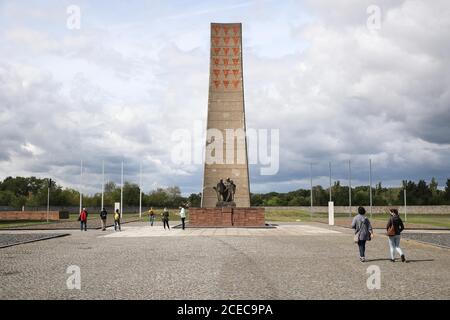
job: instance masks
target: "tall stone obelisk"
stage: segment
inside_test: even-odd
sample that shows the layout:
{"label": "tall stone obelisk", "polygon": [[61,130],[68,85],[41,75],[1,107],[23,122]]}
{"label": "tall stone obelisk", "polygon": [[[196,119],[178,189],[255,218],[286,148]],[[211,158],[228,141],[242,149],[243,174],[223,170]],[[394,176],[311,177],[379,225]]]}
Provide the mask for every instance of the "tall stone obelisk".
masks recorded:
{"label": "tall stone obelisk", "polygon": [[234,197],[235,207],[250,207],[249,177],[246,134],[243,75],[242,46],[242,24],[238,23],[228,24],[211,23],[211,48],[209,90],[207,125],[207,135],[203,181],[202,199],[201,208],[212,208],[217,206],[218,196],[214,188],[220,180],[230,178],[236,186]]}

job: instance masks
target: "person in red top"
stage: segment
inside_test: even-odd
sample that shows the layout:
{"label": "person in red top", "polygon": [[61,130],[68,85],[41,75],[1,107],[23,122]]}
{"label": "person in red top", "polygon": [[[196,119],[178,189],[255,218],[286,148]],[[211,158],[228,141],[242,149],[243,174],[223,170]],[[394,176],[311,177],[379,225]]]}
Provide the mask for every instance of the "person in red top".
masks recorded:
{"label": "person in red top", "polygon": [[88,213],[86,209],[87,208],[83,208],[83,209],[80,213],[79,218],[81,231],[83,231],[83,227],[85,232],[86,230],[87,232],[87,221]]}

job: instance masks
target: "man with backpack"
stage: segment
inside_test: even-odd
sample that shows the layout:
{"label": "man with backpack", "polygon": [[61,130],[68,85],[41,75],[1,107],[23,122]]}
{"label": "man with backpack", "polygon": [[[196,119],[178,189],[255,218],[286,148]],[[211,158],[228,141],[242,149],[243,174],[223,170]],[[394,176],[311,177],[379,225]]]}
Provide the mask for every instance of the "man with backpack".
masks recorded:
{"label": "man with backpack", "polygon": [[106,231],[107,214],[107,212],[104,207],[103,209],[102,207],[102,211],[100,213],[101,223],[102,227],[102,231]]}

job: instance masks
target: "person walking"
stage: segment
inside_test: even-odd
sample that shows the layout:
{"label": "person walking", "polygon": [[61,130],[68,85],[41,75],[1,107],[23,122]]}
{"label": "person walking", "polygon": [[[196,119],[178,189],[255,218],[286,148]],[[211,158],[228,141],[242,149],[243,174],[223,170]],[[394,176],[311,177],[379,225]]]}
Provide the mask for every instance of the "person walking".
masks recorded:
{"label": "person walking", "polygon": [[102,211],[100,213],[101,223],[102,227],[102,231],[106,231],[107,212],[104,207],[103,209],[102,207]]}
{"label": "person walking", "polygon": [[362,207],[358,207],[358,215],[354,217],[351,226],[352,229],[355,229],[354,241],[358,244],[360,256],[360,261],[365,263],[365,251],[366,241],[370,241],[374,236],[373,230],[369,219],[365,216],[366,210]]}
{"label": "person walking", "polygon": [[155,214],[152,207],[151,207],[149,211],[148,210],[149,216],[149,221],[151,225],[152,226],[153,226],[155,219]]}
{"label": "person walking", "polygon": [[166,228],[166,224],[169,231],[170,230],[169,221],[169,212],[167,208],[164,208],[163,212],[162,213],[162,219],[164,227],[165,230]]}
{"label": "person walking", "polygon": [[389,213],[391,216],[386,226],[387,234],[389,238],[389,244],[390,250],[391,262],[395,262],[395,250],[399,253],[402,262],[406,262],[405,255],[400,247],[401,233],[405,228],[403,223],[400,217],[397,209],[390,209]]}
{"label": "person walking", "polygon": [[114,228],[116,232],[118,228],[119,231],[121,231],[121,227],[120,214],[119,209],[116,209],[114,216]]}
{"label": "person walking", "polygon": [[80,213],[78,220],[80,221],[80,227],[81,231],[87,231],[87,223],[88,213],[86,209],[87,208],[83,208],[81,212]]}
{"label": "person walking", "polygon": [[179,206],[180,210],[179,214],[181,219],[182,225],[182,230],[185,230],[185,225],[186,213],[186,209],[184,205],[183,204],[180,208]]}

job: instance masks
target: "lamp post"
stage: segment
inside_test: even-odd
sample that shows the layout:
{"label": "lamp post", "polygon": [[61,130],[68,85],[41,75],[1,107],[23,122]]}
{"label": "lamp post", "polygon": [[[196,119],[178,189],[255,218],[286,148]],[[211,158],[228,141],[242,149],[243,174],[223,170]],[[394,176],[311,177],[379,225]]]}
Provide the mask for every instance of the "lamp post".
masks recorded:
{"label": "lamp post", "polygon": [[372,219],[372,162],[370,158],[369,160],[369,182],[370,186],[369,187],[369,191],[370,209],[370,216]]}
{"label": "lamp post", "polygon": [[123,168],[123,162],[122,160],[121,167],[121,187],[120,204],[120,216],[122,219],[123,215],[123,191],[124,185]]}
{"label": "lamp post", "polygon": [[312,163],[310,163],[310,216],[312,221],[313,207],[313,188],[312,171]]}
{"label": "lamp post", "polygon": [[104,168],[104,159],[102,162],[102,185],[101,202],[101,210],[103,210],[104,206],[104,190],[105,180],[104,173],[105,175]]}
{"label": "lamp post", "polygon": [[348,161],[349,175],[349,217],[353,216],[352,215],[352,192],[351,175],[351,160]]}
{"label": "lamp post", "polygon": [[48,184],[47,201],[47,224],[49,221],[49,209],[50,193],[50,188],[52,183],[52,179],[50,179],[48,180]]}
{"label": "lamp post", "polygon": [[140,220],[142,217],[142,161],[140,164],[140,175],[139,192],[139,214]]}
{"label": "lamp post", "polygon": [[80,181],[79,192],[80,196],[79,207],[79,213],[81,213],[82,209],[82,199],[83,195],[82,190],[82,183],[83,167],[83,160],[81,160],[80,165]]}

